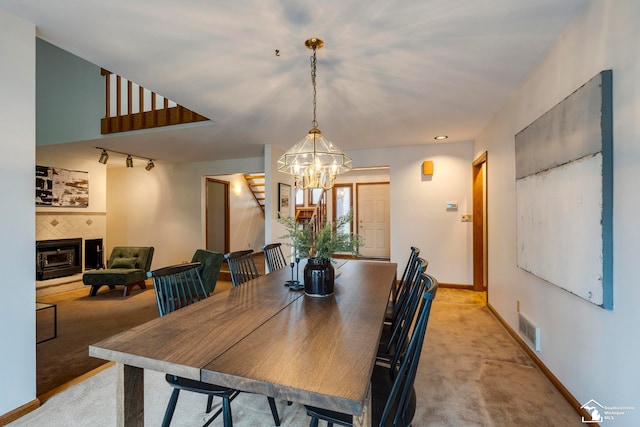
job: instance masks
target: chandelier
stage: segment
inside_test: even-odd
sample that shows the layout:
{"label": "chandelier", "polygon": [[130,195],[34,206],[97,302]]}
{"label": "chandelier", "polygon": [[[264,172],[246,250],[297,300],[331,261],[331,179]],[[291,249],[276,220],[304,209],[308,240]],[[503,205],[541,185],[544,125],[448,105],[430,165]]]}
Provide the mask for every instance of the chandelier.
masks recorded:
{"label": "chandelier", "polygon": [[313,117],[312,126],[305,138],[290,148],[277,162],[277,167],[279,171],[295,176],[295,186],[301,189],[314,188],[329,189],[333,187],[337,174],[349,171],[352,167],[352,160],[340,149],[324,137],[318,127],[316,116],[316,51],[323,46],[324,42],[317,38],[312,38],[305,41],[305,46],[313,51],[311,58],[311,78],[313,89]]}

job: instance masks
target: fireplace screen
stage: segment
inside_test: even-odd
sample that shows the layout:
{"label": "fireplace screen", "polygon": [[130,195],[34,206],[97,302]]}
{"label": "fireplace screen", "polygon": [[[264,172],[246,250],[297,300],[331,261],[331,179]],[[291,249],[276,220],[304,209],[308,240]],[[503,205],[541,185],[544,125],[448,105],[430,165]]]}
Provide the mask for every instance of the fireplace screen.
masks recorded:
{"label": "fireplace screen", "polygon": [[73,275],[82,272],[81,259],[82,238],[74,239],[41,240],[36,242],[36,280],[44,280]]}

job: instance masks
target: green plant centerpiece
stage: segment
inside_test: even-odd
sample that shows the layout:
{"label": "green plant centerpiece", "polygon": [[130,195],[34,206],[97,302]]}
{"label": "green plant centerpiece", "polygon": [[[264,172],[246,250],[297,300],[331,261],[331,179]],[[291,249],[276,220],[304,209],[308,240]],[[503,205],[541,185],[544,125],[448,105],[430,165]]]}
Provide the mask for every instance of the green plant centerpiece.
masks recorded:
{"label": "green plant centerpiece", "polygon": [[302,258],[307,258],[307,262],[304,268],[304,278],[305,294],[315,296],[327,296],[332,294],[334,289],[335,271],[330,259],[337,252],[346,252],[357,255],[358,249],[362,244],[362,238],[354,233],[341,231],[345,225],[350,224],[353,217],[351,212],[339,217],[333,222],[325,220],[322,228],[315,230],[311,223],[304,225],[300,225],[291,217],[283,216],[278,221],[286,227],[287,234],[281,237],[290,239],[288,245],[292,247],[297,257]]}

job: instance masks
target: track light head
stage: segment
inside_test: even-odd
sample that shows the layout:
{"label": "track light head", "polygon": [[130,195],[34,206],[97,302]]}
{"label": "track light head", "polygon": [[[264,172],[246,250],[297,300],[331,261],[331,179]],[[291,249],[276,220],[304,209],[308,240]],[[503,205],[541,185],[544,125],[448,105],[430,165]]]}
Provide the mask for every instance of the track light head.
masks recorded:
{"label": "track light head", "polygon": [[109,156],[106,150],[103,149],[99,159],[99,163],[104,164],[106,164],[108,160]]}
{"label": "track light head", "polygon": [[146,157],[128,154],[124,152],[117,151],[100,147],[94,147],[102,151],[99,159],[99,163],[106,164],[109,158],[108,152],[116,153],[121,155],[126,156],[126,168],[133,168],[133,157],[143,160],[147,160],[147,164],[144,168],[148,171],[152,170],[155,166],[153,159]]}

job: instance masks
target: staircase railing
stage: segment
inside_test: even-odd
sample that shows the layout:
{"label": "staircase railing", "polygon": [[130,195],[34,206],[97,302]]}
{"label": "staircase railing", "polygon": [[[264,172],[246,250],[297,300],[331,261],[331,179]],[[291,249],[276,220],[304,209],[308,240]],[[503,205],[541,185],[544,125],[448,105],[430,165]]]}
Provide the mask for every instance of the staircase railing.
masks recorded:
{"label": "staircase railing", "polygon": [[262,210],[264,216],[266,198],[265,177],[264,173],[260,173],[258,174],[243,174],[244,179],[247,186],[251,192],[255,200]]}
{"label": "staircase railing", "polygon": [[209,119],[171,101],[170,100],[106,70],[102,68],[101,73],[105,78],[106,97],[105,116],[101,121],[101,134],[107,134],[144,129],[209,120]]}

